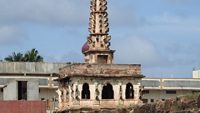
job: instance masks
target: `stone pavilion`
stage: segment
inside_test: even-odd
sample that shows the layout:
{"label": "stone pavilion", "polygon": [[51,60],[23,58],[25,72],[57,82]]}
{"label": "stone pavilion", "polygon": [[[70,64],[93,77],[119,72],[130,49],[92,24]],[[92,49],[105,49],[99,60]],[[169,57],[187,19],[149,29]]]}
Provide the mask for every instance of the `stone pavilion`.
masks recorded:
{"label": "stone pavilion", "polygon": [[90,33],[85,44],[84,44],[82,48],[82,52],[84,56],[85,63],[76,63],[70,64],[60,69],[58,74],[59,78],[58,80],[59,84],[59,87],[57,91],[58,95],[58,111],[62,112],[71,110],[76,109],[92,109],[111,108],[115,108],[119,106],[128,106],[137,104],[141,102],[140,97],[140,92],[141,88],[140,81],[144,77],[141,73],[141,64],[113,64],[113,58],[115,50],[110,50],[110,44],[111,36],[108,34],[109,30],[108,16],[107,9],[107,0],[91,0],[91,4],[90,9],[91,11],[90,16],[89,31]]}

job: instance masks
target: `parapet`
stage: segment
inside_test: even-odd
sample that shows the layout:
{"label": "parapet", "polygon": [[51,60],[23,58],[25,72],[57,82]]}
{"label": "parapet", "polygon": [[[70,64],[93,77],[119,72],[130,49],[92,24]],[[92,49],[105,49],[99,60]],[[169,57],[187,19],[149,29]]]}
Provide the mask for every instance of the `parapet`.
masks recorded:
{"label": "parapet", "polygon": [[144,76],[141,73],[141,65],[139,64],[96,64],[78,63],[74,63],[76,64],[71,64],[64,67],[60,69],[59,73],[61,78],[70,77],[85,77],[83,76],[92,77],[136,77],[141,78]]}

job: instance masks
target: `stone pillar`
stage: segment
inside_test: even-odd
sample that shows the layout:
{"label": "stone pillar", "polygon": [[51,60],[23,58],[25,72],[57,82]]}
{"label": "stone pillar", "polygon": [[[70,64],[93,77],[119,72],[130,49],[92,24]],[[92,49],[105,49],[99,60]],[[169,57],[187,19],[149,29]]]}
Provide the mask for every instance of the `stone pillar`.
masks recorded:
{"label": "stone pillar", "polygon": [[62,109],[62,102],[61,95],[62,91],[61,93],[60,89],[59,89],[56,91],[58,95],[58,108],[61,109]]}
{"label": "stone pillar", "polygon": [[123,100],[123,92],[122,87],[122,83],[117,84],[119,85],[119,90],[118,88],[119,92],[119,99],[122,100]]}
{"label": "stone pillar", "polygon": [[119,88],[120,90],[120,85],[118,84],[114,84],[116,85],[113,85],[114,96],[114,100],[120,101],[118,100],[120,99],[119,92],[120,94],[119,90],[120,92]]}
{"label": "stone pillar", "polygon": [[90,96],[91,101],[92,100],[95,100],[96,98],[96,94],[95,90],[96,90],[97,83],[90,85],[89,83]]}
{"label": "stone pillar", "polygon": [[122,84],[122,99],[124,99],[125,101],[126,97],[125,98],[126,91],[126,84]]}
{"label": "stone pillar", "polygon": [[139,85],[138,84],[133,86],[134,88],[134,99],[139,100]]}
{"label": "stone pillar", "polygon": [[100,83],[98,87],[99,91],[99,100],[102,100],[102,95],[103,85],[101,84]]}
{"label": "stone pillar", "polygon": [[63,102],[66,103],[67,101],[67,96],[66,98],[67,94],[66,86],[64,86],[63,89]]}
{"label": "stone pillar", "polygon": [[74,96],[75,94],[74,103],[76,105],[80,105],[80,98],[81,100],[80,96],[81,92],[80,93],[80,88],[77,81],[76,83],[75,81],[74,88],[74,92],[75,90]]}
{"label": "stone pillar", "polygon": [[75,100],[75,84],[72,83],[71,86],[71,101],[74,102]]}
{"label": "stone pillar", "polygon": [[68,86],[68,89],[69,93],[68,91],[69,95],[68,93],[69,100],[69,104],[71,104],[72,100],[72,88],[69,84]]}
{"label": "stone pillar", "polygon": [[95,105],[99,105],[100,103],[100,93],[101,91],[99,89],[100,85],[99,87],[99,83],[95,82],[93,86],[91,88],[92,92],[90,93],[93,93],[92,96],[91,100],[92,98],[93,101],[94,106]]}
{"label": "stone pillar", "polygon": [[82,92],[83,88],[82,90],[83,84],[78,84],[79,97],[80,101],[82,98]]}
{"label": "stone pillar", "polygon": [[74,84],[74,90],[75,100],[81,99],[79,97],[80,94],[77,83],[75,86]]}

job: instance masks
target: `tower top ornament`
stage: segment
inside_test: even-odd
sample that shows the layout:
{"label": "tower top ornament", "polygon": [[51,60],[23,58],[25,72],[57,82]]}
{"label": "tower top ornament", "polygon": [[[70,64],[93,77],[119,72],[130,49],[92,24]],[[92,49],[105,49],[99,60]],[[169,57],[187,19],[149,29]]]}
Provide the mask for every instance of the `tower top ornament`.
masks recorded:
{"label": "tower top ornament", "polygon": [[89,30],[91,35],[95,34],[97,35],[99,34],[104,35],[108,34],[109,30],[108,16],[107,9],[107,1],[105,0],[91,0],[91,4],[90,9],[91,10],[90,17],[90,23]]}

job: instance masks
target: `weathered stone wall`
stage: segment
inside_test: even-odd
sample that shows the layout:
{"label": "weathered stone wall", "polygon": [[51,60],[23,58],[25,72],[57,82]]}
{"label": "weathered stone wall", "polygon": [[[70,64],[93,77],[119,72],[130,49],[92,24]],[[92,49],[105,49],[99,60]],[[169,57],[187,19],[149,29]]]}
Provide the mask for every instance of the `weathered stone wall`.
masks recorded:
{"label": "weathered stone wall", "polygon": [[[59,106],[60,110],[72,108],[72,109],[77,108],[96,108],[116,108],[116,106],[126,106],[135,105],[141,102],[139,99],[140,95],[140,78],[114,78],[106,78],[86,77],[73,77],[67,85],[63,86],[61,82],[60,86],[61,85],[59,88],[58,94],[60,94],[59,99],[60,103]],[[103,86],[107,84],[107,83],[111,84],[114,92],[114,99],[102,99],[102,94]],[[88,99],[86,100],[81,98],[81,94],[84,82],[85,84],[86,82],[89,86],[90,94],[90,99]],[[133,85],[134,94],[134,98],[132,99],[126,99],[125,95],[126,93],[126,86],[129,82],[130,83]],[[97,95],[97,91],[99,92]]]}
{"label": "weathered stone wall", "polygon": [[139,64],[89,64],[79,63],[75,63],[64,67],[60,69],[59,74],[62,76],[60,77],[73,76],[82,76],[105,77],[127,77],[129,76],[141,78],[144,77],[141,74],[141,65]]}

